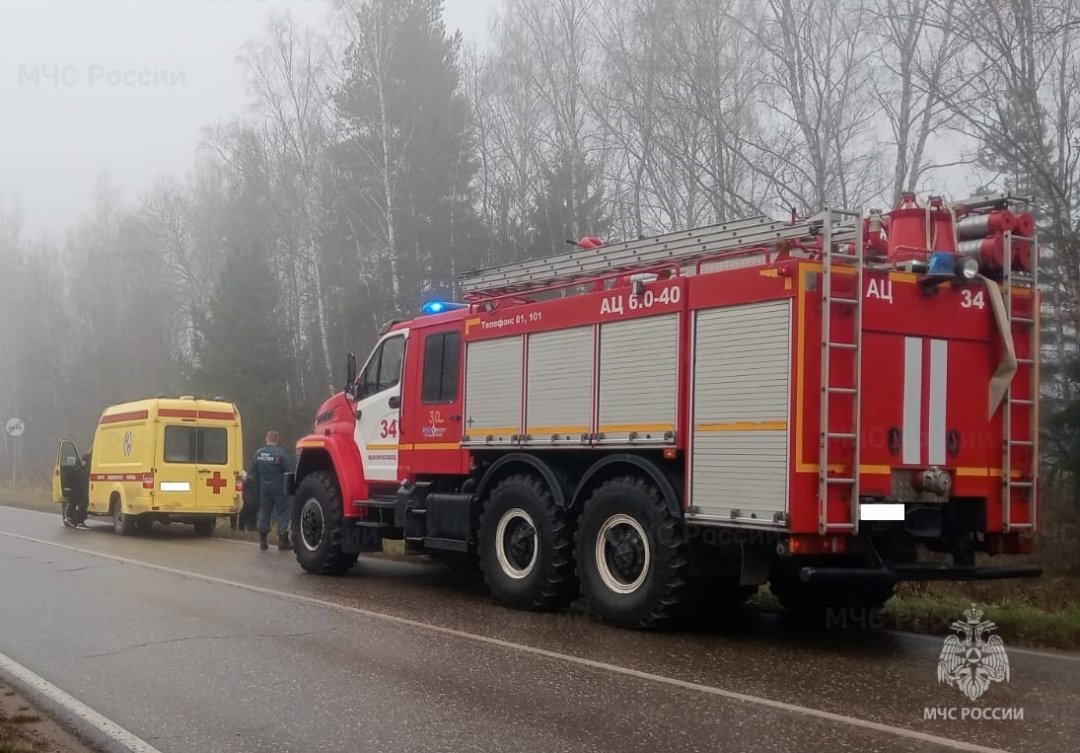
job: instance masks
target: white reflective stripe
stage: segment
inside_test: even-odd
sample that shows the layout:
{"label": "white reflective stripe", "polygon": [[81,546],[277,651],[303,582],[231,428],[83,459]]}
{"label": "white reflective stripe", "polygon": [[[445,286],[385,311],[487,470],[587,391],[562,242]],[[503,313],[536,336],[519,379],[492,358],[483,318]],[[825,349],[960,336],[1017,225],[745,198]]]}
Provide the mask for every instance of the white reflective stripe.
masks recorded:
{"label": "white reflective stripe", "polygon": [[903,521],[905,518],[905,506],[901,503],[865,503],[860,505],[860,519],[872,521]]}
{"label": "white reflective stripe", "polygon": [[190,482],[166,482],[164,481],[160,483],[160,490],[164,492],[175,491],[180,491],[185,492],[190,491]]}
{"label": "white reflective stripe", "polygon": [[902,460],[904,464],[917,465],[921,463],[922,376],[922,354],[923,342],[921,338],[906,337],[905,342],[903,412],[902,445]]}
{"label": "white reflective stripe", "polygon": [[948,342],[944,340],[931,340],[930,345],[929,409],[928,426],[929,461],[930,465],[943,465],[946,461],[946,395],[948,364]]}

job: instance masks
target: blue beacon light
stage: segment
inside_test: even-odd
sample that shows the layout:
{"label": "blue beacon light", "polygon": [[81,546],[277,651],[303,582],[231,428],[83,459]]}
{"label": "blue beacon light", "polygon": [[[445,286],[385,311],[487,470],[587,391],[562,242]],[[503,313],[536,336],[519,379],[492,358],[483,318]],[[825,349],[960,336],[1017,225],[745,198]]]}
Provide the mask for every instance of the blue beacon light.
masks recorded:
{"label": "blue beacon light", "polygon": [[421,310],[424,315],[430,315],[443,313],[448,311],[466,308],[468,304],[453,302],[448,302],[435,300],[427,302],[423,305]]}

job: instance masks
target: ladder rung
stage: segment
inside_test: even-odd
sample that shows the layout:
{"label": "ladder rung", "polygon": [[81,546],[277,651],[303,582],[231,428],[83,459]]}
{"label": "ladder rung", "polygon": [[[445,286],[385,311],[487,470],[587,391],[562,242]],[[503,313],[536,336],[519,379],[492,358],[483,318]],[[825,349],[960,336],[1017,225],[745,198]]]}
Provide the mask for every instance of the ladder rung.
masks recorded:
{"label": "ladder rung", "polygon": [[1016,360],[1018,365],[1034,365],[1035,361],[1029,358],[1017,358]]}
{"label": "ladder rung", "polygon": [[854,388],[842,387],[828,387],[828,391],[831,393],[849,395],[856,395],[858,391]]}
{"label": "ladder rung", "polygon": [[1035,446],[1033,441],[1027,440],[1018,440],[1010,439],[1009,444],[1014,446],[1029,447]]}
{"label": "ladder rung", "polygon": [[1009,530],[1021,530],[1034,528],[1032,523],[1009,523]]}
{"label": "ladder rung", "polygon": [[1032,324],[1035,322],[1032,318],[1014,316],[1010,318],[1013,323]]}
{"label": "ladder rung", "polygon": [[832,258],[855,260],[859,260],[862,258],[860,255],[841,252],[832,252],[828,255]]}
{"label": "ladder rung", "polygon": [[830,342],[828,344],[829,347],[845,350],[856,350],[858,346],[854,343]]}
{"label": "ladder rung", "polygon": [[1027,489],[1033,488],[1034,485],[1033,482],[1027,481],[1010,481],[1009,484],[1010,488]]}
{"label": "ladder rung", "polygon": [[853,433],[830,432],[826,432],[825,435],[827,438],[846,439],[855,439],[856,435]]}
{"label": "ladder rung", "polygon": [[830,484],[854,485],[855,479],[848,477],[825,477],[825,483]]}
{"label": "ladder rung", "polygon": [[1034,401],[1026,399],[1022,399],[1010,398],[1010,403],[1014,405],[1025,406],[1034,406]]}
{"label": "ladder rung", "polygon": [[835,304],[856,305],[858,302],[858,300],[850,298],[838,297],[834,296],[829,298],[829,302]]}

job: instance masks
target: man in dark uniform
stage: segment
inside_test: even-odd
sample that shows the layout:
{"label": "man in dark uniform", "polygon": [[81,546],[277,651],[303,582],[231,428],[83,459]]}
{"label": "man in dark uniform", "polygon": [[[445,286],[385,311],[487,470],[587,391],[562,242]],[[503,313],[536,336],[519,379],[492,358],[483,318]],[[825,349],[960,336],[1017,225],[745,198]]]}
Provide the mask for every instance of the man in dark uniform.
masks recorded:
{"label": "man in dark uniform", "polygon": [[257,486],[259,497],[257,528],[260,536],[260,548],[264,550],[268,549],[267,537],[270,529],[271,516],[276,516],[278,523],[279,550],[287,550],[292,548],[288,533],[289,513],[286,501],[285,474],[294,472],[295,468],[293,457],[279,446],[280,436],[277,431],[269,431],[265,437],[266,445],[258,450],[254,456],[251,474]]}
{"label": "man in dark uniform", "polygon": [[92,453],[82,456],[80,465],[75,468],[69,476],[71,487],[68,492],[70,500],[62,506],[63,522],[65,526],[74,528],[85,527],[85,521],[87,517],[89,500],[89,484]]}

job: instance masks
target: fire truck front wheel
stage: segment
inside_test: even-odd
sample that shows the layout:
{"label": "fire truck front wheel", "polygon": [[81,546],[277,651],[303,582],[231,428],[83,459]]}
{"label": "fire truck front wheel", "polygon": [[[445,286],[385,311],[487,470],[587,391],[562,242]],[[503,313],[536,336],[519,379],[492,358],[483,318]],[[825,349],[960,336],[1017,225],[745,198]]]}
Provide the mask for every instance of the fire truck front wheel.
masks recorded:
{"label": "fire truck front wheel", "polygon": [[344,552],[343,509],[339,487],[333,475],[329,472],[317,471],[305,476],[297,489],[295,503],[292,508],[291,528],[293,533],[293,546],[298,563],[305,571],[318,574],[342,574],[351,569],[358,559],[358,552]]}
{"label": "fire truck front wheel", "polygon": [[680,521],[671,511],[654,485],[637,476],[624,476],[607,481],[594,491],[579,519],[577,538],[578,571],[582,589],[594,612],[604,620],[623,627],[641,629],[657,627],[674,617],[685,594],[687,583],[687,548]]}
{"label": "fire truck front wheel", "polygon": [[506,478],[497,484],[484,505],[480,523],[481,568],[486,582],[493,595],[504,603],[517,608],[538,611],[559,609],[570,603],[577,594],[577,584],[574,575],[572,521],[564,510],[556,505],[547,486],[536,476],[520,474]]}

